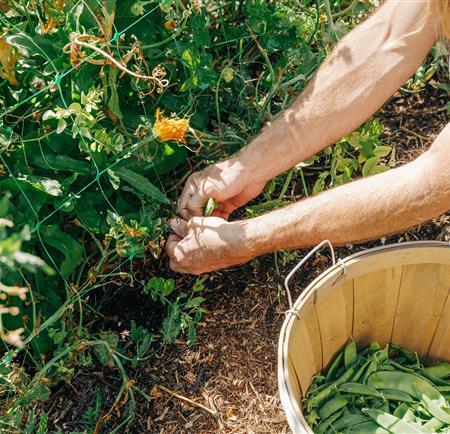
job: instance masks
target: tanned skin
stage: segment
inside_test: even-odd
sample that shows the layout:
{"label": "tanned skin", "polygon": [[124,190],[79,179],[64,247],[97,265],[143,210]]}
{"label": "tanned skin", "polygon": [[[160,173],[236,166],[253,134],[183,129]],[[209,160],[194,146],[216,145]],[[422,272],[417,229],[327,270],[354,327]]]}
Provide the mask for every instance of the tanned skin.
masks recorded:
{"label": "tanned skin", "polygon": [[[436,3],[425,0],[388,0],[376,13],[346,36],[336,47],[304,91],[286,111],[281,114],[248,145],[230,159],[220,162],[190,176],[187,181],[179,203],[178,217],[170,222],[174,233],[169,236],[166,245],[172,270],[186,273],[199,274],[245,262],[261,254],[285,249],[307,247],[328,239],[336,245],[363,241],[404,230],[450,210],[450,124],[441,132],[429,150],[407,165],[341,186],[256,218],[233,222],[227,222],[229,214],[260,194],[267,181],[313,155],[353,131],[373,115],[418,68],[439,36],[441,18]],[[210,196],[220,205],[211,217],[202,217],[204,206]]]}

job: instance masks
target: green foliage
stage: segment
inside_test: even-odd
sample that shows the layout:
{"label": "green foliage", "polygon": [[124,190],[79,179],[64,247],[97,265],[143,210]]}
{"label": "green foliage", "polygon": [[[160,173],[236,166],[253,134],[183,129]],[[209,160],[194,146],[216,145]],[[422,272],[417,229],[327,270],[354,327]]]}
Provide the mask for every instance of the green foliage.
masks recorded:
{"label": "green foliage", "polygon": [[[77,367],[98,364],[117,369],[123,381],[115,401],[128,397],[121,421],[123,431],[131,420],[134,406],[133,389],[126,370],[136,368],[142,360],[151,356],[153,341],[174,342],[185,332],[189,346],[195,344],[196,328],[202,314],[204,279],[197,279],[191,291],[178,288],[173,280],[154,277],[143,286],[155,311],[164,311],[160,333],[153,325],[131,322],[129,339],[125,344],[115,331],[91,332],[90,321],[104,305],[94,305],[89,295],[134,282],[135,261],[158,261],[169,229],[165,222],[173,213],[180,185],[192,169],[236,153],[270,118],[285,108],[307,83],[331,47],[330,41],[354,25],[371,6],[364,1],[352,6],[340,0],[330,5],[332,15],[348,11],[327,23],[317,1],[286,1],[200,2],[124,0],[51,0],[43,2],[17,0],[6,2],[0,15],[2,27],[0,64],[0,193],[0,244],[0,282],[8,287],[23,288],[20,294],[30,293],[29,300],[8,296],[8,313],[24,313],[20,316],[2,315],[4,330],[22,330],[27,344],[26,366],[32,366],[33,377],[12,362],[19,352],[8,344],[9,353],[0,367],[0,383],[8,393],[2,394],[1,425],[43,433],[50,429],[48,417],[39,407],[56,384],[70,379]],[[379,154],[381,144],[368,138],[377,134],[363,131],[360,137],[337,145],[341,150],[320,158],[335,166],[324,182],[335,185],[348,179],[356,170],[353,162],[346,164],[344,158],[352,158],[369,173],[378,170],[385,156]],[[82,419],[92,427],[99,413],[108,411],[97,397]],[[250,211],[255,215],[283,204],[283,196],[272,202],[272,190],[266,192],[267,206]]]}
{"label": "green foliage", "polygon": [[314,162],[318,162],[329,169],[320,172],[313,189],[313,194],[319,193],[327,186],[332,187],[344,184],[350,180],[356,175],[360,174],[364,177],[383,172],[395,164],[395,150],[390,146],[383,144],[380,139],[383,131],[381,123],[376,119],[368,122],[357,131],[343,138],[340,142],[324,151],[324,153],[317,157]]}
{"label": "green foliage", "polygon": [[177,294],[175,298],[170,299],[168,298],[175,290],[175,283],[173,279],[167,279],[152,277],[146,284],[144,288],[144,293],[150,294],[153,300],[158,300],[167,307],[167,314],[162,325],[162,334],[165,342],[170,343],[175,341],[182,331],[187,330],[187,341],[188,345],[193,345],[196,340],[196,332],[195,325],[201,320],[203,309],[200,304],[205,300],[203,296],[195,295],[204,291],[204,283],[207,277],[201,278],[197,278],[193,286],[191,296],[183,292]]}

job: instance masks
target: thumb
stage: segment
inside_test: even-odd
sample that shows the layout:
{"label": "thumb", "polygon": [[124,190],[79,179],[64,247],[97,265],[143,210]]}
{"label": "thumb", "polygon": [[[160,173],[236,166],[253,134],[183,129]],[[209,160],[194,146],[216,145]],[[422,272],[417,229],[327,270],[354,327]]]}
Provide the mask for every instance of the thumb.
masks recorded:
{"label": "thumb", "polygon": [[170,220],[169,224],[172,230],[179,236],[183,238],[188,234],[187,223],[185,220],[179,218],[175,218]]}

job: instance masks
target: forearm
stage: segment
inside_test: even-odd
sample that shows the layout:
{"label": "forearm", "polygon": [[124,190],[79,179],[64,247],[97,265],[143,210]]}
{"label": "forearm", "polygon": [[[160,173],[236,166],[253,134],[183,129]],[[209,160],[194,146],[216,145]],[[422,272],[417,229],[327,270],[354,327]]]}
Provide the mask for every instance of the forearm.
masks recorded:
{"label": "forearm", "polygon": [[314,78],[289,109],[284,112],[268,127],[233,159],[231,163],[241,167],[243,172],[250,171],[257,181],[266,181],[316,153],[354,130],[366,120],[412,75],[423,60],[437,38],[436,12],[432,10],[427,15],[427,0],[415,2],[389,1],[370,18],[354,30],[342,40],[321,67]]}
{"label": "forearm", "polygon": [[413,162],[402,167],[341,186],[282,209],[257,218],[236,223],[242,225],[243,243],[253,257],[271,251],[312,246],[327,238],[336,245],[363,241],[400,231],[421,223],[450,209],[450,127],[447,127],[430,150]]}

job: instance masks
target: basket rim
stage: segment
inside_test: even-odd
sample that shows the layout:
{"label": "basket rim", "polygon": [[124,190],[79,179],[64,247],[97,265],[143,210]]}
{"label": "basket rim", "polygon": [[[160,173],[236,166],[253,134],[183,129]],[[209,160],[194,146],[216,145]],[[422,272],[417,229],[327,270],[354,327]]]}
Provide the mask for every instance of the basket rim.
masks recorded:
{"label": "basket rim", "polygon": [[[288,315],[284,320],[280,332],[278,343],[278,385],[280,400],[288,422],[289,426],[294,434],[314,434],[304,417],[298,402],[292,398],[294,394],[287,376],[288,370],[287,366],[288,362],[287,341],[289,336],[291,323],[297,319],[295,315]],[[294,303],[293,306],[295,311],[309,295],[312,289],[316,287],[320,281],[328,279],[340,269],[345,264],[356,259],[360,259],[374,254],[383,253],[394,250],[413,248],[450,248],[450,242],[442,241],[428,241],[412,241],[379,246],[351,254],[327,269],[306,286]]]}

